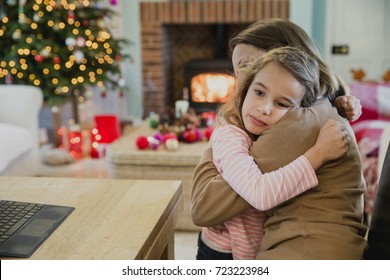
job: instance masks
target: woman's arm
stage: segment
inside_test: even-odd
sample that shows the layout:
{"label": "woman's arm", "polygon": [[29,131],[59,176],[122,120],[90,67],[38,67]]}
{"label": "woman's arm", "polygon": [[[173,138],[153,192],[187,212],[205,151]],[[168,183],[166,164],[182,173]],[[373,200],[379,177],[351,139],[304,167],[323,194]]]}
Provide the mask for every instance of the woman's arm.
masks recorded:
{"label": "woman's arm", "polygon": [[216,130],[213,134],[211,139],[213,154],[213,161],[222,176],[236,192],[257,209],[263,211],[268,210],[316,186],[318,182],[315,172],[309,161],[306,157],[302,156],[283,167],[275,171],[266,173],[262,173],[252,157],[248,154],[251,141],[245,132],[237,127],[232,125],[226,125]]}
{"label": "woman's arm", "polygon": [[316,186],[318,182],[315,172],[322,164],[330,160],[336,159],[347,152],[347,148],[344,137],[345,133],[345,125],[330,119],[321,129],[315,145],[308,150],[304,155],[299,157],[290,163],[272,172],[262,173],[252,157],[248,153],[250,143],[245,132],[234,126],[228,125],[217,130],[211,139],[212,143],[214,163],[222,176],[236,192],[257,209],[263,211],[268,210]]}
{"label": "woman's arm", "polygon": [[[319,131],[323,123],[319,123],[320,115],[330,115],[330,111],[335,110],[327,100],[323,100],[309,108],[300,109],[289,112],[278,125],[273,128],[272,132],[266,132],[256,141],[253,144],[250,151],[261,170],[268,172],[275,170],[287,164],[306,152],[315,144]],[[194,171],[193,178],[193,183],[191,196],[192,206],[191,210],[193,222],[199,226],[215,226],[223,224],[225,221],[241,213],[250,208],[250,205],[234,191],[218,172],[213,162],[211,147],[208,147],[204,152],[199,163]],[[257,159],[256,155],[259,149],[267,152],[261,157],[261,162]],[[275,142],[278,142],[278,147],[273,149]]]}
{"label": "woman's arm", "polygon": [[203,153],[199,163],[196,167],[193,174],[193,183],[191,193],[191,211],[192,219],[195,225],[206,227],[217,226],[222,224],[233,217],[247,210],[251,207],[247,202],[236,193],[222,177],[218,172],[213,162],[211,145]]}

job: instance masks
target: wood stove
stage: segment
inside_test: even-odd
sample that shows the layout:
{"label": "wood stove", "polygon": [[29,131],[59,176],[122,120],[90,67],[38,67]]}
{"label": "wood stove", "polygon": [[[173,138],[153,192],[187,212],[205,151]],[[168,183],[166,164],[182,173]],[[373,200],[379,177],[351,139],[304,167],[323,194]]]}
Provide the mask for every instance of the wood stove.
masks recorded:
{"label": "wood stove", "polygon": [[188,94],[190,107],[194,109],[196,113],[200,113],[210,111],[214,111],[217,109],[218,105],[227,101],[233,92],[235,87],[235,79],[233,75],[233,67],[230,59],[215,59],[211,60],[193,60],[186,64],[185,69],[185,85],[188,90]]}
{"label": "wood stove", "polygon": [[235,87],[235,79],[233,75],[233,68],[231,60],[228,55],[228,28],[227,24],[212,24],[213,42],[213,58],[208,60],[202,59],[189,61],[185,66],[185,85],[188,89],[190,106],[194,109],[196,113],[201,113],[209,111],[214,111],[217,109],[218,105],[227,101],[233,92]]}

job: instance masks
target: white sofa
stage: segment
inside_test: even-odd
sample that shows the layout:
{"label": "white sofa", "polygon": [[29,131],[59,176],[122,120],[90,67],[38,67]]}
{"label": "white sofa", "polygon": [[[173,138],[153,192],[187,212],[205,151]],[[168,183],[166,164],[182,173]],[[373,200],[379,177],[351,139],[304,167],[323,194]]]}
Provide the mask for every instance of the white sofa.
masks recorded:
{"label": "white sofa", "polygon": [[41,89],[37,87],[24,85],[0,85],[0,176],[36,176],[41,174],[42,167],[39,144],[39,112],[43,103],[43,95]]}

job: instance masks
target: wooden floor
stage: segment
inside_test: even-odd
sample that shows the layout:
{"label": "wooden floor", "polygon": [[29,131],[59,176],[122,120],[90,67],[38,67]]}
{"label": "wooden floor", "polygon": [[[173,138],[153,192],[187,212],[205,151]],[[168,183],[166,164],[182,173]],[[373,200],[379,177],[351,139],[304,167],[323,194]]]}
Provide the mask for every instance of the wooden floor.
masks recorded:
{"label": "wooden floor", "polygon": [[[97,159],[85,158],[69,164],[54,166],[44,165],[43,168],[42,176],[47,177],[60,177],[83,178],[102,178],[100,179],[108,178],[108,167],[107,163],[104,158],[102,159]],[[196,255],[197,247],[197,237],[198,233],[194,232],[189,232],[177,231],[175,234],[175,259],[182,260],[194,260]]]}

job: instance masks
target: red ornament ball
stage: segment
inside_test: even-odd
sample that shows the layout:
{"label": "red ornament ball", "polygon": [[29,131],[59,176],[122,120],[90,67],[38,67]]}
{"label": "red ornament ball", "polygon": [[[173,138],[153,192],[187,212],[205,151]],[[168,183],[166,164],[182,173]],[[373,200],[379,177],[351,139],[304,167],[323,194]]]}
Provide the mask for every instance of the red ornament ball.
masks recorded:
{"label": "red ornament ball", "polygon": [[195,130],[191,129],[192,130],[187,130],[183,132],[183,137],[186,142],[191,143],[196,141],[197,139],[197,133],[196,135]]}
{"label": "red ornament ball", "polygon": [[167,139],[174,139],[178,140],[178,136],[174,133],[173,132],[169,132],[165,134],[164,134],[163,138],[163,142],[165,143]]}
{"label": "red ornament ball", "polygon": [[209,140],[210,140],[214,127],[212,126],[210,126],[206,128],[204,132],[204,134],[208,141]]}
{"label": "red ornament ball", "polygon": [[53,58],[53,63],[55,64],[59,64],[61,62],[61,58],[57,56]]}
{"label": "red ornament ball", "polygon": [[35,61],[39,62],[43,62],[44,61],[44,57],[41,55],[38,54],[34,56]]}
{"label": "red ornament ball", "polygon": [[136,143],[137,147],[141,150],[143,150],[149,147],[149,142],[147,136],[143,135],[142,135],[138,137],[137,136]]}

